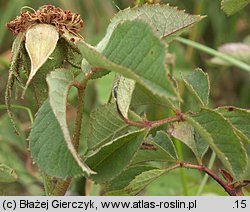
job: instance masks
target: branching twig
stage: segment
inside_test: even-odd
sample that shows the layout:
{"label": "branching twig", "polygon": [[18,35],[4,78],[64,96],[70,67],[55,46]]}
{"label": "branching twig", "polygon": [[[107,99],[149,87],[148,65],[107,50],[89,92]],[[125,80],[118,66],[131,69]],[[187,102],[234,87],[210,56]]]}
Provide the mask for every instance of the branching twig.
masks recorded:
{"label": "branching twig", "polygon": [[174,122],[179,121],[184,121],[183,116],[183,114],[181,113],[173,117],[162,119],[163,120],[152,121],[144,120],[146,121],[137,122],[124,118],[125,123],[127,123],[129,125],[136,126],[142,128],[149,128],[149,129],[161,126],[161,125]]}
{"label": "branching twig", "polygon": [[242,187],[243,187],[249,184],[250,182],[246,181],[236,183],[236,186],[235,184],[231,184],[223,180],[214,172],[210,169],[202,165],[198,165],[184,162],[180,162],[171,167],[166,169],[166,171],[170,171],[179,168],[186,168],[193,169],[197,170],[201,172],[204,172],[214,179],[217,183],[221,185],[227,193],[231,196],[244,196],[243,192],[242,191]]}

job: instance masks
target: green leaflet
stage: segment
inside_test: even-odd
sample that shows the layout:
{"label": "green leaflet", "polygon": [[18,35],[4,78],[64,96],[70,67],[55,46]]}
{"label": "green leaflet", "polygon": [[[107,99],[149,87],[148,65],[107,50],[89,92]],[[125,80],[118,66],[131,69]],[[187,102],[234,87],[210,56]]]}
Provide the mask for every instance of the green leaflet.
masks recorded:
{"label": "green leaflet", "polygon": [[141,191],[148,185],[161,176],[167,172],[167,170],[165,169],[154,169],[152,170],[148,170],[150,171],[143,172],[139,175],[134,178],[135,179],[131,181],[128,186],[123,189],[125,191],[130,195],[136,195]]}
{"label": "green leaflet", "polygon": [[174,102],[180,98],[171,81],[167,76],[164,61],[166,54],[166,46],[159,39],[148,25],[140,21],[126,21],[125,23],[119,24],[112,34],[110,41],[102,53],[97,52],[93,47],[84,42],[79,43],[79,47],[86,60],[93,66],[117,72],[125,77],[130,78],[134,80],[148,89],[154,94],[164,99],[169,107],[175,108]]}
{"label": "green leaflet", "polygon": [[148,171],[156,168],[152,167],[153,166],[147,166],[139,165],[137,166],[132,166],[130,167],[115,178],[111,181],[109,183],[107,189],[107,196],[108,194],[108,193],[113,191],[120,190],[124,188],[129,185],[130,182],[138,175],[146,171]]}
{"label": "green leaflet", "polygon": [[81,160],[72,143],[66,119],[66,109],[68,92],[74,81],[74,77],[70,70],[64,69],[56,69],[56,70],[50,73],[47,77],[47,81],[49,89],[49,102],[51,106],[53,112],[56,118],[57,119],[64,137],[64,141],[66,142],[68,150],[70,151],[75,160],[78,164],[79,166],[85,174],[89,175],[93,173]]}
{"label": "green leaflet", "polygon": [[89,149],[94,149],[100,147],[100,146],[105,144],[111,140],[114,140],[111,138],[115,137],[116,133],[124,129],[128,126],[121,118],[117,110],[116,105],[117,104],[111,103],[113,104],[109,104],[98,107],[92,111],[91,110],[90,119],[90,127],[87,141]]}
{"label": "green leaflet", "polygon": [[11,183],[16,181],[17,179],[17,175],[15,171],[16,170],[14,170],[8,166],[2,163],[0,163],[0,183]]}
{"label": "green leaflet", "polygon": [[206,141],[201,137],[193,127],[193,126],[186,122],[178,122],[180,123],[176,123],[171,126],[171,132],[169,129],[171,136],[172,136],[187,145],[193,152],[196,157],[199,164],[202,164],[202,159],[208,149],[208,145]]}
{"label": "green leaflet", "polygon": [[93,180],[97,183],[104,183],[110,181],[123,171],[131,162],[135,154],[138,150],[145,137],[145,132],[141,130],[124,135],[116,139],[110,143],[105,145],[100,151],[95,154],[87,159],[86,162],[92,170],[94,170],[97,174],[92,176]]}
{"label": "green leaflet", "polygon": [[215,152],[224,165],[236,179],[239,179],[246,169],[247,163],[247,157],[246,152],[239,138],[235,133],[232,127],[229,122],[224,119],[219,113],[208,109],[204,109],[196,115],[190,116],[185,116],[185,118],[197,131],[208,143],[209,145]]}
{"label": "green leaflet", "polygon": [[147,144],[151,146],[147,149],[146,148],[138,150],[138,151],[134,158],[132,162],[133,165],[148,162],[154,161],[167,162],[172,162],[176,161],[169,153],[165,152],[162,148],[152,141],[148,141]]}
{"label": "green leaflet", "polygon": [[155,136],[151,139],[166,152],[170,155],[171,155],[172,158],[176,160],[177,158],[177,153],[175,147],[175,145],[174,145],[172,140],[171,139],[168,135],[168,134],[163,131],[158,131]]}
{"label": "green leaflet", "polygon": [[221,2],[221,6],[225,13],[226,11],[227,15],[231,15],[235,13],[243,8],[248,4],[250,3],[250,0],[222,0]]}
{"label": "green leaflet", "polygon": [[[165,37],[165,40],[169,42],[173,40],[176,36],[180,35],[183,31],[189,28],[202,19],[202,17],[198,15],[189,15],[183,11],[179,10],[175,7],[172,7],[168,5],[159,4],[149,5],[146,4],[141,7],[128,8],[124,10],[119,11],[116,15],[111,21],[108,27],[106,35],[96,47],[97,51],[101,53],[103,52],[111,38],[113,32],[119,24],[123,23],[124,21],[143,20],[153,27],[155,31],[159,33],[160,38]],[[103,76],[109,72],[104,71],[102,72],[98,72],[94,75],[95,78]],[[86,60],[82,66],[86,67]]]}
{"label": "green leaflet", "polygon": [[38,112],[35,120],[29,137],[30,141],[30,148],[31,154],[33,161],[37,163],[38,167],[48,175],[53,176],[60,178],[65,178],[69,176],[76,176],[82,174],[83,170],[79,166],[72,154],[69,150],[66,143],[62,129],[53,111],[49,101],[45,101],[41,108],[40,108]]}
{"label": "green leaflet", "polygon": [[158,131],[154,137],[149,136],[146,140],[147,143],[143,146],[143,144],[141,148],[137,153],[132,163],[134,164],[151,161],[175,162],[176,162],[177,158],[176,150],[174,145],[172,141],[166,133],[162,131]]}
{"label": "green leaflet", "polygon": [[187,76],[183,77],[183,80],[185,84],[189,90],[192,95],[196,98],[201,106],[207,106],[209,102],[210,85],[208,75],[205,73],[200,69],[196,69],[193,73]]}
{"label": "green leaflet", "polygon": [[217,113],[218,112],[226,118],[233,126],[238,134],[242,139],[248,143],[250,143],[250,111],[230,106],[231,107],[221,107],[217,109]]}
{"label": "green leaflet", "polygon": [[202,17],[198,15],[190,15],[174,7],[164,4],[158,5],[160,4],[148,5],[146,4],[141,7],[128,8],[124,10],[119,11],[113,19],[112,19],[105,36],[102,40],[97,46],[97,50],[100,52],[105,49],[107,44],[109,41],[111,36],[117,25],[123,22],[128,20],[132,21],[137,19],[142,19],[149,23],[153,28],[159,32],[160,37],[166,37],[169,42],[182,33],[185,29],[189,28],[202,19]]}

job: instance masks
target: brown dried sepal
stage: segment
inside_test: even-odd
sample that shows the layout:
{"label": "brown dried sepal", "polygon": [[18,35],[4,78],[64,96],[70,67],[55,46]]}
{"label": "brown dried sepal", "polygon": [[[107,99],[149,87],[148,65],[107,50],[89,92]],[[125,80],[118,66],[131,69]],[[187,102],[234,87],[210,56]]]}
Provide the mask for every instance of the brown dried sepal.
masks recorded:
{"label": "brown dried sepal", "polygon": [[46,5],[42,7],[39,10],[32,12],[26,10],[22,12],[20,16],[16,17],[15,19],[10,22],[6,24],[7,28],[16,36],[19,32],[24,32],[31,26],[37,23],[41,23],[54,25],[59,33],[64,33],[66,29],[67,30],[72,33],[77,35],[82,27],[83,27],[83,21],[80,16],[80,14],[78,14],[74,13],[69,10],[65,10],[65,11],[60,8],[56,7],[52,5]]}

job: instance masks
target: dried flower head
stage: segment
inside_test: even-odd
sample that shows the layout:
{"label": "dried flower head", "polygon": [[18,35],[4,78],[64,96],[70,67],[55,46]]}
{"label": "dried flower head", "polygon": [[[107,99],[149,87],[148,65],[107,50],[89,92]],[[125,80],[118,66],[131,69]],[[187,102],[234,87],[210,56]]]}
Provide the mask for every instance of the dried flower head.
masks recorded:
{"label": "dried flower head", "polygon": [[59,33],[64,33],[66,29],[67,30],[72,33],[74,34],[78,34],[80,30],[83,26],[83,21],[80,16],[80,14],[77,14],[72,12],[68,10],[65,10],[65,11],[60,8],[56,7],[52,5],[46,5],[37,10],[36,12],[35,10],[31,12],[27,10],[23,11],[20,16],[16,17],[15,19],[10,22],[6,24],[7,28],[16,36],[19,32],[25,32],[28,28],[37,23],[41,23],[54,25]]}

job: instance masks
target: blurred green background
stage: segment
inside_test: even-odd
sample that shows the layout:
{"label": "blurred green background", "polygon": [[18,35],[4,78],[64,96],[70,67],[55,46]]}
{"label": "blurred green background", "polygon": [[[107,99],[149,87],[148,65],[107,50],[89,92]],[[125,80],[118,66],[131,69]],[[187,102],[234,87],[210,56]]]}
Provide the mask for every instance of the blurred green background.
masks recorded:
{"label": "blurred green background", "polygon": [[[43,195],[42,181],[37,170],[32,164],[29,154],[26,149],[26,138],[29,132],[30,126],[30,121],[26,110],[15,110],[22,136],[18,136],[13,133],[13,129],[4,109],[4,95],[10,61],[11,53],[10,49],[14,38],[11,33],[7,31],[5,24],[20,14],[20,10],[23,6],[27,6],[37,9],[41,6],[47,4],[51,4],[80,13],[84,21],[84,27],[81,34],[84,36],[85,40],[94,45],[98,43],[104,35],[110,20],[118,10],[134,6],[134,0],[51,0],[0,0],[0,103],[0,162],[4,162],[15,169],[19,177],[17,183],[0,183],[0,195]],[[249,74],[237,68],[226,65],[217,65],[211,62],[211,56],[175,41],[170,44],[169,49],[170,53],[175,55],[175,63],[173,71],[177,77],[182,73],[193,71],[196,67],[200,67],[209,74],[211,85],[211,106],[215,107],[223,105],[233,105],[244,108],[250,108],[250,79]],[[181,9],[185,9],[188,13],[206,15],[208,16],[183,36],[212,48],[218,49],[220,45],[228,43],[240,43],[244,42],[250,44],[250,6],[229,17],[220,9],[220,0],[162,0],[161,3],[168,3]],[[181,175],[179,169],[161,178],[153,183],[144,191],[143,195],[195,195],[203,177],[203,174],[190,170],[186,170],[184,174],[187,185],[186,191],[183,190]],[[87,106],[85,115],[87,119],[91,108],[95,105],[106,103],[109,97],[114,75],[111,74],[90,84],[86,97],[87,99]],[[203,191],[202,195],[225,195],[224,191],[214,182],[209,180]],[[15,104],[26,105],[35,113],[36,108],[32,97],[22,101],[18,99]],[[165,115],[161,109],[151,107],[149,117],[153,119],[158,119]],[[82,194],[82,180],[79,179],[74,182],[71,189],[72,194]],[[193,154],[183,145],[184,159],[192,161]],[[99,190],[98,186],[93,185],[92,195],[98,195]],[[69,107],[69,117],[71,111],[74,117],[74,108]],[[70,98],[73,100],[75,96],[75,91],[72,91]],[[248,169],[245,178],[250,178],[250,172]],[[185,91],[183,91],[184,99],[189,103],[188,97],[185,98]],[[210,153],[208,153],[206,158],[209,159]],[[247,61],[250,65],[250,56]],[[215,165],[220,166],[219,161]]]}

